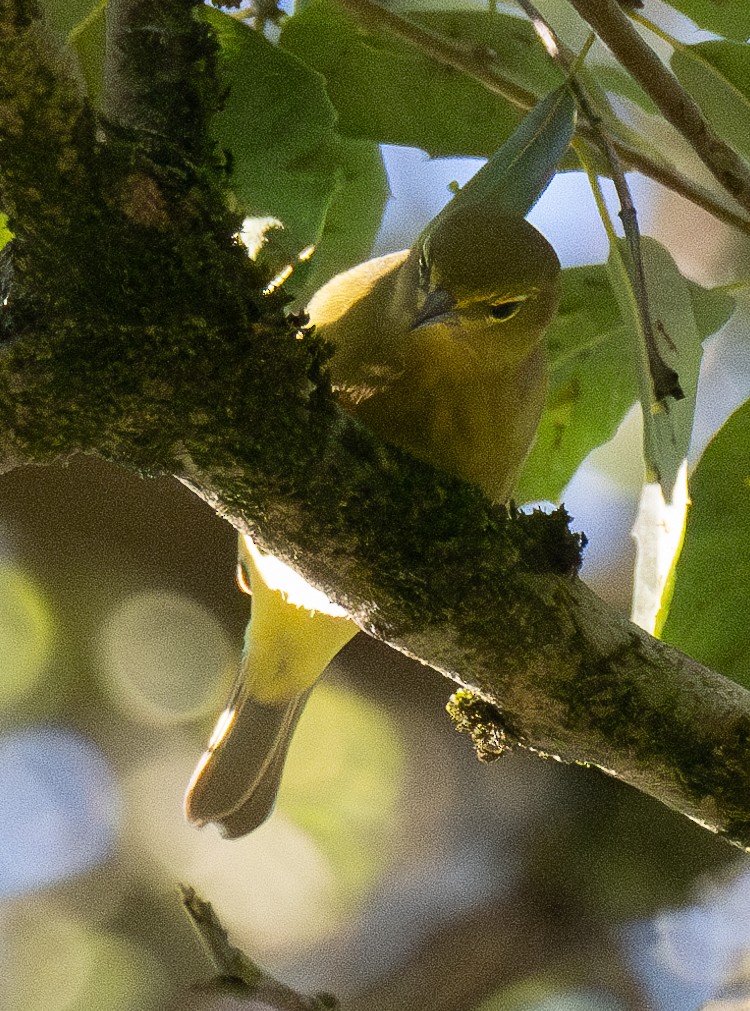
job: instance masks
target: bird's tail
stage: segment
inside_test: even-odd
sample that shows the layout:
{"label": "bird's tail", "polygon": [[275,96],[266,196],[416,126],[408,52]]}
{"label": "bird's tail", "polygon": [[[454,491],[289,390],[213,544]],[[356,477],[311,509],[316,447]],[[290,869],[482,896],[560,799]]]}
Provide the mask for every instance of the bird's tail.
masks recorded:
{"label": "bird's tail", "polygon": [[240,586],[252,594],[253,602],[237,679],[231,695],[187,788],[184,811],[189,822],[199,826],[214,822],[226,837],[235,838],[250,832],[264,822],[273,810],[293,732],[314,685],[336,653],[356,634],[357,626],[345,616],[345,612],[272,556],[263,556],[245,534],[240,537]]}
{"label": "bird's tail", "polygon": [[220,717],[213,735],[190,781],[185,798],[186,819],[199,827],[214,822],[226,838],[237,838],[257,828],[268,818],[274,807],[288,750],[296,725],[311,691],[312,686],[289,700],[269,703],[247,696],[229,704]]}

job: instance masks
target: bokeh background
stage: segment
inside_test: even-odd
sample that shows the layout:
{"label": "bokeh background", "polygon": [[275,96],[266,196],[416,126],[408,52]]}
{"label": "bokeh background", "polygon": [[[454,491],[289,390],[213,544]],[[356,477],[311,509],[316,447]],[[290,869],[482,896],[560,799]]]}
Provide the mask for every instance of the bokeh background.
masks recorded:
{"label": "bokeh background", "polygon": [[[207,979],[211,970],[180,907],[178,883],[190,884],[213,903],[236,943],[285,981],[303,991],[330,990],[354,1011],[668,1011],[739,1011],[750,1006],[742,981],[750,950],[750,868],[745,857],[688,821],[600,773],[515,754],[489,766],[480,766],[443,711],[452,687],[434,672],[361,635],[335,660],[306,710],[293,745],[277,809],[270,821],[247,839],[227,843],[211,828],[196,832],[182,820],[183,791],[231,686],[250,605],[234,584],[236,542],[233,530],[178,482],[165,478],[145,480],[91,459],[77,458],[64,467],[19,469],[0,480],[0,1006],[15,1011],[136,1011],[179,1006],[187,987]],[[611,603],[628,613],[634,552],[630,535],[642,479],[639,415],[633,410],[612,442],[591,454],[564,494],[567,507],[590,541],[583,576]],[[741,278],[749,249],[709,216],[633,177],[643,230],[665,242],[686,274],[703,284],[729,284]],[[410,149],[384,148],[391,197],[374,253],[403,248],[481,162],[436,160]],[[741,300],[737,313],[706,345],[692,458],[727,415],[750,394],[748,307]],[[531,215],[567,265],[605,260],[607,244],[582,175],[559,176]]]}

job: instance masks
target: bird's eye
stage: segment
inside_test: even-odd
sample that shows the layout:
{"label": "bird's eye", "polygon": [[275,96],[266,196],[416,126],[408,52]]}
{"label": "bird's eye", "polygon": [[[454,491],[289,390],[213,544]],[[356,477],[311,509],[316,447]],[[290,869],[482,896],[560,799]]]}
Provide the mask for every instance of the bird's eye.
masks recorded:
{"label": "bird's eye", "polygon": [[517,299],[494,304],[490,306],[489,314],[494,320],[503,321],[509,320],[517,314],[523,306],[525,299]]}

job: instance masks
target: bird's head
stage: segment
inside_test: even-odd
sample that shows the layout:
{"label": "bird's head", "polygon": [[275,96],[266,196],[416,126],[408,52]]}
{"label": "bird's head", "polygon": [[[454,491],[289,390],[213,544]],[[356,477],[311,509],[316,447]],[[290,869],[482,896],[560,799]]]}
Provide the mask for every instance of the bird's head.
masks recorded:
{"label": "bird's head", "polygon": [[485,358],[509,360],[524,357],[539,340],[557,311],[560,297],[559,285],[560,265],[554,249],[536,229],[520,217],[494,213],[483,207],[447,216],[423,236],[411,251],[408,268],[411,275],[410,291],[417,294],[410,310],[414,337],[453,339],[470,347]]}

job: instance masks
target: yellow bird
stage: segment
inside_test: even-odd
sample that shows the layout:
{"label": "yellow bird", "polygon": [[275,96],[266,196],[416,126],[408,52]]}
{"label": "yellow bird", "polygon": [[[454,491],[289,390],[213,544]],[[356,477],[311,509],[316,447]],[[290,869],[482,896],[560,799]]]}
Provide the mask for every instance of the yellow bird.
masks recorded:
{"label": "yellow bird", "polygon": [[[333,278],[314,295],[308,307],[311,322],[333,344],[332,379],[342,406],[382,439],[478,486],[495,502],[507,502],[534,439],[546,393],[547,373],[544,333],[558,308],[560,265],[551,244],[523,218],[480,205],[438,216],[412,248],[371,260]],[[249,538],[240,537],[240,580],[253,594],[253,607],[236,687],[187,789],[186,817],[199,826],[213,821],[226,837],[242,836],[261,824],[273,809],[291,736],[310,691],[330,661],[358,628],[322,595],[305,605],[290,587],[305,582],[288,569],[283,579],[268,569],[279,561],[262,557]]]}

